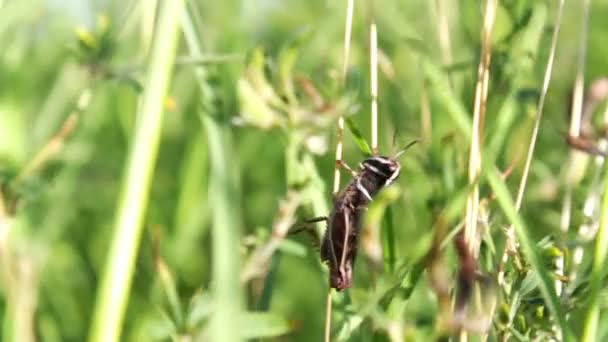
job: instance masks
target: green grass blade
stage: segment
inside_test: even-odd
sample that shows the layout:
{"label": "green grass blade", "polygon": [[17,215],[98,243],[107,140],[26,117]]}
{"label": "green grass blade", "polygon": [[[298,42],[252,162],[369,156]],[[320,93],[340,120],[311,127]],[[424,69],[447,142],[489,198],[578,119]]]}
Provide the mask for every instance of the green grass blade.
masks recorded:
{"label": "green grass blade", "polygon": [[176,53],[178,27],[183,1],[163,1],[156,33],[154,39],[143,97],[137,119],[137,123],[122,184],[115,226],[110,248],[102,277],[92,321],[91,341],[117,341],[121,333],[121,328],[127,305],[135,264],[135,260],[141,238],[145,208],[148,201],[150,186],[160,141],[163,113],[163,102],[167,93],[172,68]]}
{"label": "green grass blade", "polygon": [[239,235],[239,223],[235,208],[239,208],[235,185],[229,163],[230,157],[230,140],[227,129],[221,126],[208,115],[204,115],[203,120],[209,143],[209,157],[211,168],[209,178],[209,200],[213,202],[212,239],[212,277],[214,281],[213,291],[215,298],[216,309],[212,326],[212,341],[236,341],[240,340],[239,329],[226,328],[234,324],[234,319],[241,311],[242,299],[239,278],[240,272]]}
{"label": "green grass blade", "polygon": [[602,207],[600,221],[600,226],[597,235],[592,270],[590,277],[590,285],[589,306],[584,327],[583,341],[587,342],[596,341],[598,336],[598,330],[600,315],[600,311],[602,283],[602,279],[606,273],[605,270],[606,257],[608,252],[608,169],[603,179],[605,187],[602,200]]}
{"label": "green grass blade", "polygon": [[386,207],[386,216],[383,223],[384,236],[383,243],[384,241],[385,258],[385,262],[388,270],[392,273],[395,269],[396,257],[396,244],[395,227],[393,219],[393,212],[391,207]]}
{"label": "green grass blade", "polygon": [[345,118],[345,122],[347,127],[352,134],[359,149],[362,154],[366,157],[372,155],[372,151],[369,145],[363,136],[361,132],[355,124],[350,118]]}
{"label": "green grass blade", "polygon": [[239,315],[239,325],[237,329],[233,329],[239,332],[241,337],[246,339],[259,338],[268,338],[273,337],[287,333],[290,329],[289,322],[284,318],[276,314],[264,312],[244,312]]}
{"label": "green grass blade", "polygon": [[[232,148],[230,132],[229,128],[210,116],[214,108],[212,101],[213,93],[207,81],[207,71],[201,66],[197,66],[194,71],[200,92],[202,108],[200,114],[207,136],[210,168],[209,175],[209,202],[213,204],[212,219],[212,273],[215,310],[211,323],[211,341],[240,341],[242,337],[238,328],[233,328],[235,318],[242,313],[242,296],[239,278],[241,265],[240,254],[240,236],[239,199],[237,195],[237,184],[234,176],[234,169],[231,164],[232,156]],[[199,40],[199,35],[192,20],[196,10],[185,11],[182,24],[190,56],[197,56],[202,54],[202,50]]]}

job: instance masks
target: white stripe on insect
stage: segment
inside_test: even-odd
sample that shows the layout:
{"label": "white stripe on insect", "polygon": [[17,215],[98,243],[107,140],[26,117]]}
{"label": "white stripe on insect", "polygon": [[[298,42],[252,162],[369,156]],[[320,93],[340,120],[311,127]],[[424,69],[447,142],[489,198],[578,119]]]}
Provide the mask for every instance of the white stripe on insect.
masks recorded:
{"label": "white stripe on insect", "polygon": [[358,178],[356,184],[356,188],[363,193],[368,200],[372,201],[372,199],[369,193],[365,187],[361,184],[361,178]]}
{"label": "white stripe on insect", "polygon": [[385,183],[385,186],[387,186],[390,184],[399,176],[400,172],[400,167],[397,163],[397,167],[396,169],[392,174],[387,180]]}
{"label": "white stripe on insect", "polygon": [[388,158],[384,157],[375,156],[368,159],[369,160],[373,160],[383,164],[388,164],[390,165],[394,163],[394,161]]}
{"label": "white stripe on insect", "polygon": [[381,171],[377,168],[376,167],[369,164],[366,164],[364,167],[381,176],[386,177],[390,177],[387,174]]}

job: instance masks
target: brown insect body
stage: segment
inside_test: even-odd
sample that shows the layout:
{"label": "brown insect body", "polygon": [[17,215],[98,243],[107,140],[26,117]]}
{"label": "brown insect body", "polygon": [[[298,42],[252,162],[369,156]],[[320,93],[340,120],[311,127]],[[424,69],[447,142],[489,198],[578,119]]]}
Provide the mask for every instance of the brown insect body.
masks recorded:
{"label": "brown insect body", "polygon": [[358,235],[361,228],[363,215],[372,199],[380,190],[389,185],[400,175],[400,165],[396,160],[388,157],[380,156],[375,156],[367,159],[360,164],[360,170],[354,178],[334,200],[334,208],[328,219],[328,226],[321,247],[321,259],[329,265],[329,278],[330,286],[340,291],[351,287],[353,279],[353,271],[358,245]]}

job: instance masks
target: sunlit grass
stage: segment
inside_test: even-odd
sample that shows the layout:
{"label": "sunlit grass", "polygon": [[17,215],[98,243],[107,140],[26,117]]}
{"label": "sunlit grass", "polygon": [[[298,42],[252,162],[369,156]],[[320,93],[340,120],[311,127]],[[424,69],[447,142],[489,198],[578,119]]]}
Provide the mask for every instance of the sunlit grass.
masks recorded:
{"label": "sunlit grass", "polygon": [[[34,341],[275,340],[402,341],[465,337],[475,340],[601,340],[606,337],[604,305],[607,197],[604,159],[588,154],[601,152],[605,98],[595,78],[605,75],[608,6],[598,1],[386,1],[379,3],[349,1],[251,2],[232,0],[220,3],[182,1],[47,2],[0,0],[0,74],[5,85],[0,92],[0,315],[2,340]],[[322,222],[300,235],[288,231],[307,219],[329,215],[335,194],[351,180],[351,173],[336,167],[338,159],[353,167],[372,152],[390,156],[413,140],[422,140],[401,157],[401,178],[371,204],[363,221],[352,289],[328,293],[327,266],[321,263],[317,243],[326,228]],[[468,240],[480,253],[471,263],[458,244],[463,227],[469,227]]]}

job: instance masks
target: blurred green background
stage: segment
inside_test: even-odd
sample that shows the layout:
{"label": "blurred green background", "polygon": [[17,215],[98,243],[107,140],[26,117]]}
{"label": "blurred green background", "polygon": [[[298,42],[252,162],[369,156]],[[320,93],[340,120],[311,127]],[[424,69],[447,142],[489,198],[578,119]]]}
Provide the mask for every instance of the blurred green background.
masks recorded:
{"label": "blurred green background", "polygon": [[[213,258],[231,254],[224,271],[238,275],[256,247],[268,241],[273,224],[282,217],[279,203],[292,191],[298,194],[298,208],[288,219],[292,222],[326,214],[331,205],[336,119],[343,113],[369,140],[369,22],[374,17],[378,27],[380,55],[379,81],[380,151],[391,155],[413,139],[423,139],[401,159],[402,173],[381,232],[384,255],[384,273],[373,269],[363,251],[358,259],[354,289],[335,297],[333,332],[346,340],[392,340],[391,327],[396,322],[410,341],[433,337],[437,322],[438,301],[424,275],[412,294],[379,294],[382,282],[388,284],[421,259],[430,247],[438,211],[454,202],[467,185],[468,138],[456,123],[459,108],[471,118],[479,54],[483,3],[471,0],[356,1],[347,81],[341,84],[346,1],[214,1],[188,0],[185,9],[203,54],[193,53],[180,27],[177,57],[163,109],[162,133],[121,338],[125,342],[190,338],[209,340],[208,321],[221,304],[214,300]],[[155,1],[2,0],[0,6],[0,184],[6,207],[0,245],[3,267],[0,297],[1,340],[82,341],[89,336],[95,301],[109,249],[128,152],[132,144],[155,24]],[[488,106],[484,132],[484,146],[495,155],[498,169],[516,168],[506,182],[514,196],[517,189],[547,60],[558,1],[500,0],[495,22]],[[560,233],[560,214],[567,182],[569,108],[581,35],[582,1],[566,1],[554,68],[522,213],[534,239],[550,236],[567,250],[579,245],[591,252],[594,246],[577,238],[577,227],[587,219],[582,212],[584,200],[594,191],[593,172],[584,169],[573,187],[571,233]],[[242,285],[242,309],[270,312],[223,328],[244,331],[242,336],[288,341],[313,341],[322,339],[328,275],[307,235],[289,236],[272,258],[269,275]],[[608,2],[592,1],[584,72],[587,85],[608,71]],[[36,154],[56,135],[70,115],[79,116],[74,128],[65,134],[52,158],[24,173]],[[488,233],[499,249],[505,245],[501,209],[490,203]],[[354,135],[347,129],[344,135],[345,160],[354,167],[363,158]],[[238,243],[219,254],[213,234],[222,228]],[[494,275],[499,254],[483,249],[482,270]],[[522,314],[525,325],[516,329],[524,336],[539,336],[535,318]],[[452,280],[458,264],[450,246],[445,254],[447,271]],[[219,182],[213,170],[218,154],[224,157],[225,183]],[[222,205],[232,223],[224,227],[213,217]],[[442,16],[448,22],[449,47],[440,42]],[[209,141],[214,127],[219,127],[221,145]],[[489,337],[496,339],[505,328],[496,322]],[[573,330],[580,331],[580,319],[572,313]],[[584,274],[592,253],[586,253],[580,273]],[[218,197],[217,188],[230,183],[230,189]],[[481,192],[486,198],[492,191],[482,182]],[[358,329],[343,328],[356,317]],[[464,209],[449,225],[453,228],[464,215]],[[391,306],[393,296],[404,300]],[[342,185],[351,177],[343,172]]]}

